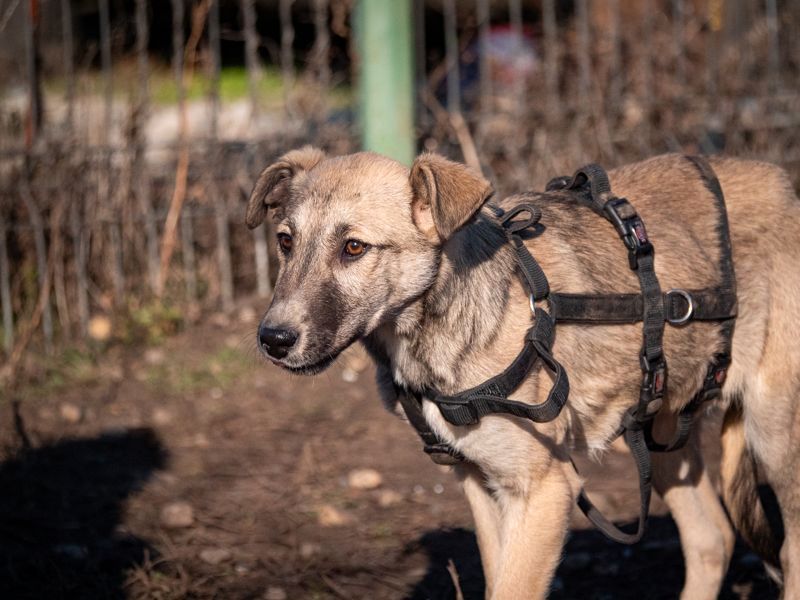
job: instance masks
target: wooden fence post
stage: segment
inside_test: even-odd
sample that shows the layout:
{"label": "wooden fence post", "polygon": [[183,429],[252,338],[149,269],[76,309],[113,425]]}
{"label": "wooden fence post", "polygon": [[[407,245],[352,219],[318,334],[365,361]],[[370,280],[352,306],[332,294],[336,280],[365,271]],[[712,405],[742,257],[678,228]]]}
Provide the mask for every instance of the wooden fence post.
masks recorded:
{"label": "wooden fence post", "polygon": [[545,63],[544,67],[545,77],[547,116],[551,126],[560,120],[560,96],[559,91],[558,68],[560,56],[555,7],[555,0],[542,0],[542,8],[543,30],[545,46]]}
{"label": "wooden fence post", "polygon": [[[260,66],[257,52],[258,46],[258,36],[256,26],[256,16],[252,0],[241,0],[242,4],[245,45],[245,59],[250,85],[251,113],[254,119],[258,111],[259,97],[258,83],[260,79]],[[266,225],[258,227],[252,231],[255,259],[257,287],[258,294],[262,296],[268,295],[270,291],[269,268],[267,256]],[[251,140],[248,145],[248,160],[256,157],[257,152]]]}
{"label": "wooden fence post", "polygon": [[4,216],[0,212],[0,303],[2,303],[3,321],[3,344],[6,356],[10,355],[13,349],[14,343],[14,324],[13,307],[11,298],[10,283],[10,273],[7,246],[7,228]]}
{"label": "wooden fence post", "polygon": [[29,0],[24,22],[24,30],[26,46],[26,60],[29,100],[28,112],[25,124],[25,147],[30,150],[37,137],[42,125],[44,112],[41,85],[41,77],[39,43],[39,34],[40,12],[39,0]]}
{"label": "wooden fence post", "polygon": [[70,0],[61,0],[60,5],[62,21],[62,32],[64,75],[66,82],[65,100],[67,107],[66,121],[68,130],[70,136],[74,136],[74,115],[75,93],[74,58],[74,40],[71,4]]}
{"label": "wooden fence post", "polygon": [[182,210],[180,220],[181,244],[181,254],[184,272],[184,277],[186,289],[187,299],[190,305],[196,303],[198,296],[196,270],[196,259],[194,245],[193,216],[194,211],[191,204],[187,204]]}
{"label": "wooden fence post", "polygon": [[577,61],[579,68],[579,83],[578,87],[579,103],[579,113],[584,119],[588,118],[593,104],[591,90],[592,84],[590,24],[589,17],[588,0],[577,0]]}
{"label": "wooden fence post", "polygon": [[153,209],[150,185],[150,173],[147,167],[146,150],[147,146],[146,127],[149,115],[149,59],[148,55],[149,29],[147,14],[147,0],[136,0],[135,16],[136,26],[136,46],[138,81],[138,91],[135,128],[136,134],[134,152],[133,177],[136,183],[136,194],[144,220],[146,243],[146,256],[149,286],[152,292],[156,293],[159,281],[158,229],[156,216]]}
{"label": "wooden fence post", "polygon": [[444,0],[444,20],[445,48],[447,72],[447,110],[451,114],[461,113],[460,55],[459,49],[455,0]]}
{"label": "wooden fence post", "polygon": [[490,14],[490,7],[489,0],[476,0],[476,12],[478,31],[478,41],[479,57],[478,62],[480,86],[479,90],[480,98],[480,121],[481,125],[478,129],[482,139],[483,134],[482,129],[492,110],[492,76],[489,56]]}
{"label": "wooden fence post", "polygon": [[72,198],[70,209],[70,224],[73,243],[73,253],[76,278],[76,293],[81,336],[85,337],[88,331],[88,325],[90,317],[89,294],[89,282],[87,273],[88,241],[83,223],[83,216],[80,203],[81,197]]}
{"label": "wooden fence post", "polygon": [[292,21],[292,14],[291,10],[294,0],[280,0],[279,5],[279,12],[281,35],[281,52],[280,56],[282,83],[284,99],[284,107],[287,113],[291,118],[296,116],[293,97],[294,93],[295,72],[293,46],[294,40],[294,29]]}
{"label": "wooden fence post", "polygon": [[[41,290],[49,291],[48,256],[44,224],[39,208],[32,191],[28,173],[21,186],[23,202],[27,211],[33,232],[37,267],[37,279]],[[49,346],[53,340],[53,326],[49,292],[44,298],[42,313],[42,326],[44,337]]]}
{"label": "wooden fence post", "polygon": [[315,37],[314,47],[312,51],[317,83],[319,90],[318,109],[315,116],[320,121],[325,121],[327,110],[327,97],[330,91],[331,73],[329,61],[330,47],[330,37],[328,21],[329,0],[314,0],[313,4]]}
{"label": "wooden fence post", "polygon": [[122,243],[120,216],[122,212],[118,195],[113,184],[111,155],[112,157],[113,101],[113,83],[109,0],[99,0],[101,66],[104,85],[104,130],[102,164],[98,185],[98,211],[108,214],[107,227],[111,252],[108,258],[114,296],[114,302],[119,303],[124,299],[125,283],[123,266]]}

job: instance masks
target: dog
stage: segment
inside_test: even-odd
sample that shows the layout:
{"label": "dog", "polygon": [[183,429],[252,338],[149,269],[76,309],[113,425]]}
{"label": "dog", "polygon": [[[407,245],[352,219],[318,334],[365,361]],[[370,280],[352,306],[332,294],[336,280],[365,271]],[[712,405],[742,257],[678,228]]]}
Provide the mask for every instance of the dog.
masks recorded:
{"label": "dog", "polygon": [[[516,206],[526,195],[494,201],[490,182],[463,165],[430,153],[417,157],[410,169],[391,159],[367,152],[331,158],[317,148],[305,147],[287,153],[261,173],[249,200],[246,221],[253,228],[272,213],[280,263],[273,299],[257,331],[258,347],[269,360],[292,373],[315,374],[326,368],[346,348],[360,339],[376,363],[378,387],[386,405],[393,408],[400,388],[458,393],[500,373],[518,353],[532,319],[527,293],[516,275],[513,251],[498,223],[496,210]],[[716,599],[733,551],[736,527],[783,580],[784,598],[800,598],[800,446],[794,443],[800,433],[800,344],[795,344],[796,316],[800,311],[800,203],[785,172],[771,164],[720,157],[709,159],[725,194],[737,283],[738,309],[731,365],[718,403],[723,410],[721,484],[724,507],[700,455],[698,426],[682,451],[653,455],[653,483],[677,522],[687,565],[682,599]],[[624,413],[639,397],[641,324],[557,326],[553,353],[569,374],[572,394],[556,420],[540,424],[507,415],[487,415],[477,425],[458,427],[446,422],[433,402],[423,400],[423,416],[438,437],[467,459],[455,467],[473,514],[489,598],[545,598],[562,553],[570,515],[583,483],[569,461],[571,452],[583,451],[598,456],[611,445]],[[655,268],[664,289],[712,287],[717,282],[720,253],[714,197],[687,156],[664,155],[608,172],[614,194],[630,199],[646,223],[657,252]],[[556,291],[579,293],[639,293],[639,284],[613,228],[594,213],[565,198],[542,204],[544,232],[525,241]],[[669,437],[677,414],[701,386],[709,359],[723,344],[718,323],[697,322],[684,327],[667,327],[663,339],[671,380],[654,431],[661,440]],[[532,404],[544,401],[551,382],[545,371],[532,371],[512,397]],[[757,495],[760,477],[773,487],[783,518],[783,540],[771,527]]]}

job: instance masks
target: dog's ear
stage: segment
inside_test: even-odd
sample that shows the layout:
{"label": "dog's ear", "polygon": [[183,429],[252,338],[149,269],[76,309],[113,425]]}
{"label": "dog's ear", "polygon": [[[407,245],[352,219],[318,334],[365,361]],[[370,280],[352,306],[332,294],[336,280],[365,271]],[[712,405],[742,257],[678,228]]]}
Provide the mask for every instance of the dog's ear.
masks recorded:
{"label": "dog's ear", "polygon": [[493,189],[487,180],[464,165],[450,161],[436,154],[426,153],[416,159],[411,168],[410,181],[413,195],[412,204],[412,214],[417,227],[432,241],[443,242],[470,219],[490,195]]}
{"label": "dog's ear", "polygon": [[271,165],[264,169],[260,175],[249,198],[246,215],[246,225],[252,229],[263,223],[268,208],[279,206],[288,198],[290,180],[300,172],[310,170],[326,157],[325,153],[321,150],[310,146],[305,147],[288,152]]}

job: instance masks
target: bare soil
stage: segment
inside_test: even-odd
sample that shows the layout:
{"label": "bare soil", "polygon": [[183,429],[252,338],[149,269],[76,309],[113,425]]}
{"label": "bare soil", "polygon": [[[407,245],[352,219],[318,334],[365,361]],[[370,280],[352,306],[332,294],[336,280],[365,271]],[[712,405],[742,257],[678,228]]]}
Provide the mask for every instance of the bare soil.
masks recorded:
{"label": "bare soil", "polygon": [[[484,583],[469,509],[452,475],[425,457],[413,429],[383,408],[374,389],[371,368],[358,350],[350,352],[318,378],[295,378],[261,362],[253,352],[254,310],[245,306],[232,318],[216,316],[154,348],[117,346],[59,361],[61,370],[46,371],[41,380],[0,404],[0,598],[249,598],[274,600],[300,598],[455,599],[455,579],[466,598],[482,598]],[[677,598],[683,579],[682,556],[676,528],[657,500],[648,532],[640,544],[629,548],[607,541],[577,515],[550,597],[560,599]],[[634,517],[637,502],[635,472],[623,450],[611,452],[603,466],[580,462],[599,504],[620,520]],[[721,598],[777,598],[759,560],[739,543]],[[378,488],[364,491],[348,486],[348,473],[361,468],[376,469],[383,479]],[[165,523],[161,511],[179,501],[192,509],[188,523]]]}

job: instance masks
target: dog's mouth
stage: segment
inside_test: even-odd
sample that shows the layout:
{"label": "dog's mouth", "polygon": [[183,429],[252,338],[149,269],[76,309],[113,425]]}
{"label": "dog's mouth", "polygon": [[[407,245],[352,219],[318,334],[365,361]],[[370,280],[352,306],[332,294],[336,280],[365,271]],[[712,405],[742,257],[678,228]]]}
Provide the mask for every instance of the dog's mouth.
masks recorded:
{"label": "dog's mouth", "polygon": [[294,374],[305,375],[315,375],[320,373],[327,369],[338,357],[342,352],[362,336],[360,333],[356,333],[347,342],[340,347],[326,353],[318,360],[301,364],[292,364],[300,361],[296,358],[293,360],[278,359],[270,356],[265,352],[262,354],[274,364]]}
{"label": "dog's mouth", "polygon": [[320,373],[329,367],[335,360],[338,356],[338,352],[337,354],[332,354],[316,362],[303,365],[289,365],[273,359],[273,363],[295,374],[306,375],[315,375]]}

